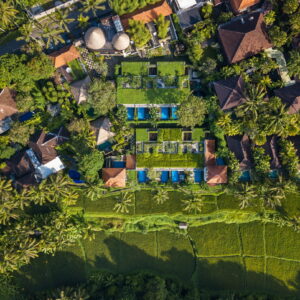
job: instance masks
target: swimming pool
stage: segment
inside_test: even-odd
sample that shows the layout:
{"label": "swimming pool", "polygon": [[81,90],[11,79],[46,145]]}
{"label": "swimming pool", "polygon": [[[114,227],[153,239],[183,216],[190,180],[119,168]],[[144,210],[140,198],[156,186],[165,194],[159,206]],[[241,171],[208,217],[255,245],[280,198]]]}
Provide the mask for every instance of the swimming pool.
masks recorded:
{"label": "swimming pool", "polygon": [[219,157],[217,158],[216,159],[216,165],[220,165],[221,166],[225,165],[225,163],[223,159],[224,158]]}
{"label": "swimming pool", "polygon": [[102,151],[108,151],[112,150],[112,143],[108,141],[107,141],[103,143],[98,146],[98,149]]}
{"label": "swimming pool", "polygon": [[246,171],[243,171],[241,176],[239,177],[239,181],[243,182],[247,182],[250,181],[251,177],[250,179],[250,173],[247,169]]}
{"label": "swimming pool", "polygon": [[69,170],[68,174],[69,176],[73,181],[73,182],[78,184],[80,183],[84,183],[84,181],[79,178],[81,177],[80,173],[75,170]]}
{"label": "swimming pool", "polygon": [[138,116],[138,120],[145,120],[146,118],[146,108],[142,107],[140,107],[136,110],[138,110],[137,114]]}
{"label": "swimming pool", "polygon": [[204,178],[203,171],[204,170],[194,170],[194,181],[195,183],[199,183],[203,181],[203,176]]}
{"label": "swimming pool", "polygon": [[160,178],[162,183],[164,183],[168,182],[169,178],[169,171],[162,171],[161,173],[161,177]]}
{"label": "swimming pool", "polygon": [[177,171],[171,171],[171,176],[173,184],[174,183],[178,183],[179,181],[179,172]]}
{"label": "swimming pool", "polygon": [[125,168],[126,166],[126,162],[124,161],[112,161],[112,168]]}
{"label": "swimming pool", "polygon": [[171,113],[172,119],[177,120],[178,119],[177,112],[178,108],[176,107],[172,107],[171,109]]}
{"label": "swimming pool", "polygon": [[145,171],[138,171],[137,174],[138,172],[137,176],[138,174],[137,178],[138,176],[138,182],[140,183],[144,183],[148,181],[147,174],[147,172]]}
{"label": "swimming pool", "polygon": [[19,121],[22,122],[24,122],[32,118],[33,118],[34,114],[34,112],[28,112],[24,114],[19,117]]}
{"label": "swimming pool", "polygon": [[127,119],[130,120],[134,120],[135,108],[131,107],[128,107],[127,110]]}
{"label": "swimming pool", "polygon": [[169,118],[169,108],[167,107],[162,107],[161,110],[161,120],[168,120]]}

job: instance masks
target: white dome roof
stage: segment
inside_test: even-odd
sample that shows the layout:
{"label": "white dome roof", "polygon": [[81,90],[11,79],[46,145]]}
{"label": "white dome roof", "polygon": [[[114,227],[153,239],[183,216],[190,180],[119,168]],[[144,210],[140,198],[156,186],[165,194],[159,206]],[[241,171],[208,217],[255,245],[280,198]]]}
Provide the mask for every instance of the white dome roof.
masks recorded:
{"label": "white dome roof", "polygon": [[129,47],[130,43],[130,39],[128,35],[125,33],[117,33],[113,38],[112,42],[113,46],[116,50],[120,51],[124,50]]}
{"label": "white dome roof", "polygon": [[88,29],[84,36],[85,43],[87,47],[88,48],[92,50],[99,50],[105,45],[106,41],[106,39],[103,30],[97,27],[92,27]]}

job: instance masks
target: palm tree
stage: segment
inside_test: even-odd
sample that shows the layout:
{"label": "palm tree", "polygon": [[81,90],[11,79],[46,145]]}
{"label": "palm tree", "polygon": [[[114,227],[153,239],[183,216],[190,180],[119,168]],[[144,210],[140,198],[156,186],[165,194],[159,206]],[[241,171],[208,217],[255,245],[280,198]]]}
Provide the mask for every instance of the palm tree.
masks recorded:
{"label": "palm tree", "polygon": [[0,195],[3,195],[4,193],[11,192],[13,189],[11,180],[3,179],[5,178],[0,177]]}
{"label": "palm tree", "polygon": [[41,40],[34,36],[33,32],[34,26],[33,22],[28,22],[19,27],[19,31],[21,35],[20,37],[17,37],[17,40],[23,40],[28,43],[32,41],[34,41],[40,43],[41,43]]}
{"label": "palm tree", "polygon": [[161,188],[159,189],[158,189],[156,194],[153,198],[156,202],[158,204],[162,204],[166,202],[168,199],[169,201],[169,194],[167,190],[162,188]]}
{"label": "palm tree", "polygon": [[9,1],[0,1],[0,16],[1,14],[0,24],[2,31],[6,31],[5,30],[14,20],[18,12],[18,10],[16,10],[11,1],[7,0]]}
{"label": "palm tree", "polygon": [[192,213],[196,214],[201,212],[202,211],[203,203],[203,199],[201,195],[197,195],[193,194],[193,196],[188,199],[184,200],[182,200],[182,203],[184,207],[183,210],[189,212],[187,213]]}
{"label": "palm tree", "polygon": [[92,184],[87,186],[87,191],[85,188],[83,191],[84,195],[85,193],[86,198],[92,201],[99,200],[103,194],[106,190],[106,189],[102,184],[98,183],[96,184]]}
{"label": "palm tree", "polygon": [[65,31],[70,32],[68,25],[69,23],[74,21],[76,19],[69,17],[69,11],[65,9],[66,10],[56,10],[54,15],[55,21],[57,21],[60,27],[65,30]]}
{"label": "palm tree", "polygon": [[96,18],[96,11],[98,10],[102,10],[106,8],[104,7],[106,6],[100,5],[106,1],[104,0],[86,0],[82,2],[83,7],[82,10],[83,12],[87,13],[91,10]]}
{"label": "palm tree", "polygon": [[43,29],[42,33],[41,31],[41,36],[45,41],[46,39],[46,47],[49,48],[51,44],[57,45],[59,42],[64,43],[64,39],[59,35],[64,32],[62,29],[50,27],[51,26],[45,26]]}
{"label": "palm tree", "polygon": [[113,210],[117,212],[117,213],[121,212],[122,213],[129,213],[129,207],[133,205],[133,202],[132,204],[134,194],[132,193],[125,192],[120,195],[120,198],[117,199],[117,202],[114,207]]}
{"label": "palm tree", "polygon": [[38,186],[26,190],[24,195],[26,198],[27,199],[38,205],[43,205],[48,202],[55,202],[55,198],[56,200],[53,190],[48,185],[47,181],[43,180]]}
{"label": "palm tree", "polygon": [[89,18],[88,16],[84,16],[82,13],[78,16],[77,20],[79,23],[79,27],[83,29],[87,27],[88,25]]}
{"label": "palm tree", "polygon": [[238,200],[240,200],[240,205],[239,203],[240,209],[244,209],[250,206],[253,199],[257,198],[257,194],[256,191],[255,186],[247,184],[242,184],[241,187],[240,191],[236,192],[235,195]]}

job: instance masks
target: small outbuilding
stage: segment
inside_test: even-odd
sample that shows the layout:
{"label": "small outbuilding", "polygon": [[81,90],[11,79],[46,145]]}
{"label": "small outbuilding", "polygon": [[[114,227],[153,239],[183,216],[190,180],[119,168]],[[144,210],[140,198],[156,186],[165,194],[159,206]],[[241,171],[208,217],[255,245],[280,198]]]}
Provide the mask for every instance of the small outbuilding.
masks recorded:
{"label": "small outbuilding", "polygon": [[274,91],[275,96],[279,97],[286,106],[289,114],[294,114],[299,112],[300,108],[300,84],[298,81],[298,83],[278,89]]}
{"label": "small outbuilding", "polygon": [[92,27],[88,29],[84,36],[84,40],[87,48],[94,51],[100,50],[105,45],[106,41],[105,35],[102,29],[97,27]]}
{"label": "small outbuilding", "polygon": [[100,145],[104,143],[115,136],[115,133],[111,131],[112,124],[111,123],[108,117],[101,117],[91,122],[90,124],[96,138],[96,145]]}
{"label": "small outbuilding", "polygon": [[113,37],[112,44],[114,48],[118,51],[123,51],[127,49],[130,45],[130,40],[129,36],[125,33],[123,32],[119,32]]}
{"label": "small outbuilding", "polygon": [[108,187],[117,187],[122,188],[126,187],[126,169],[124,168],[103,168],[102,171],[102,178],[105,186]]}
{"label": "small outbuilding", "polygon": [[71,89],[71,91],[77,103],[79,104],[86,101],[87,100],[88,92],[88,88],[91,82],[91,79],[88,75],[87,77],[82,80],[81,80],[74,82],[70,85]]}

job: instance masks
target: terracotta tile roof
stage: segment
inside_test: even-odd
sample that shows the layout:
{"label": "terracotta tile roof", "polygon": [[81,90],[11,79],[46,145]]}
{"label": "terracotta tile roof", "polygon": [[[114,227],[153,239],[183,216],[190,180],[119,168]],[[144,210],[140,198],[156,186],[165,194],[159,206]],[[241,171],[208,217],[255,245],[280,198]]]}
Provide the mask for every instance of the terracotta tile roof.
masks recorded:
{"label": "terracotta tile roof", "polygon": [[11,116],[18,112],[16,105],[15,100],[16,93],[13,91],[7,88],[4,88],[0,93],[0,121],[5,119],[6,118]]}
{"label": "terracotta tile roof", "polygon": [[296,84],[289,86],[284,87],[280,89],[275,90],[274,92],[275,96],[280,97],[282,101],[286,106],[288,110],[288,113],[291,114],[298,113],[300,109],[300,83],[296,83]]}
{"label": "terracotta tile roof", "polygon": [[208,166],[207,169],[207,184],[213,186],[219,184],[223,184],[227,183],[227,166],[221,165],[217,165],[213,166]]}
{"label": "terracotta tile roof", "polygon": [[136,167],[136,155],[126,155],[126,169],[135,169]]}
{"label": "terracotta tile roof", "polygon": [[229,150],[233,152],[235,156],[238,160],[240,162],[240,166],[241,170],[245,170],[250,168],[252,166],[251,151],[250,138],[246,135],[238,135],[234,136],[226,136],[227,143]]}
{"label": "terracotta tile roof", "polygon": [[50,54],[49,55],[49,56],[53,62],[53,63],[56,69],[57,68],[61,67],[74,60],[80,57],[80,55],[74,45],[70,45]]}
{"label": "terracotta tile roof", "polygon": [[260,0],[230,0],[231,5],[233,9],[235,12],[242,11],[249,7],[254,5],[260,2]]}
{"label": "terracotta tile roof", "polygon": [[121,16],[121,21],[124,27],[127,28],[129,24],[129,19],[132,19],[140,21],[146,24],[147,23],[151,22],[154,20],[161,14],[164,16],[168,16],[172,14],[173,12],[171,8],[165,0],[154,4],[146,6],[143,8],[131,13]]}
{"label": "terracotta tile roof", "polygon": [[103,168],[102,171],[102,178],[106,187],[125,187],[126,185],[126,169],[124,168]]}
{"label": "terracotta tile roof", "polygon": [[215,82],[214,83],[214,87],[219,100],[220,106],[222,110],[226,110],[231,109],[240,105],[243,104],[246,100],[244,93],[245,84],[241,76],[237,76]]}
{"label": "terracotta tile roof", "polygon": [[205,165],[207,166],[211,166],[216,164],[215,149],[215,140],[213,140],[205,139],[204,143],[205,151]]}
{"label": "terracotta tile roof", "polygon": [[238,18],[229,23],[225,24],[218,29],[220,39],[226,56],[229,63],[234,63],[256,54],[260,52],[265,49],[272,47],[267,35],[264,22],[263,15],[258,12],[256,12]]}

